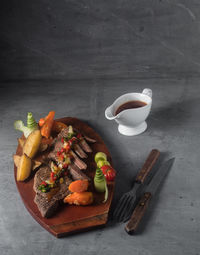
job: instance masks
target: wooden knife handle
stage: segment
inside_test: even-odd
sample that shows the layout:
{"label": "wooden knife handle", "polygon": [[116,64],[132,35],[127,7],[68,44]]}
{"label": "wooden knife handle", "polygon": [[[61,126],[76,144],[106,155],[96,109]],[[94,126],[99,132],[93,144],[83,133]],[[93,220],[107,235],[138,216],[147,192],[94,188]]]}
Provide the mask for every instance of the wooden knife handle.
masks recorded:
{"label": "wooden knife handle", "polygon": [[136,177],[136,180],[135,181],[140,183],[144,183],[145,179],[153,167],[160,154],[160,153],[157,149],[153,149],[150,153],[144,164],[142,168],[139,172]]}
{"label": "wooden knife handle", "polygon": [[145,212],[148,207],[150,200],[152,196],[150,192],[146,192],[142,197],[139,202],[134,211],[129,221],[125,227],[125,229],[128,234],[132,234],[135,233],[140,222],[145,213]]}

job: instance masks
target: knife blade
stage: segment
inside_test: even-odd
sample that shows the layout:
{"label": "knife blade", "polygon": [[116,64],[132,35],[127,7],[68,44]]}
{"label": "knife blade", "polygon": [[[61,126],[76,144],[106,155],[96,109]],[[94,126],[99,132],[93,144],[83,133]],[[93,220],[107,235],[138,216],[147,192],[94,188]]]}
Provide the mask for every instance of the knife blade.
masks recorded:
{"label": "knife blade", "polygon": [[134,210],[132,215],[129,221],[125,227],[125,229],[128,234],[132,234],[135,233],[138,227],[140,222],[144,215],[149,205],[151,199],[155,194],[163,180],[171,168],[174,162],[175,158],[171,158],[160,167],[160,168],[153,177],[149,184],[145,187],[144,192],[135,209]]}

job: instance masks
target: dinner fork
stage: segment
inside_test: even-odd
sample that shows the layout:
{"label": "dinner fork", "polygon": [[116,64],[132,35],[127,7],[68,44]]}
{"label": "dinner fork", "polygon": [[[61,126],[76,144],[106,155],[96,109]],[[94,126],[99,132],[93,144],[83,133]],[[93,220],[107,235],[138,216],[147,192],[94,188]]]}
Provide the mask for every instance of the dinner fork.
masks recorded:
{"label": "dinner fork", "polygon": [[124,194],[122,196],[114,211],[113,216],[114,220],[118,221],[119,222],[124,221],[124,222],[128,220],[134,208],[136,200],[137,200],[138,194],[140,194],[142,189],[143,189],[143,185],[150,173],[160,154],[160,153],[157,149],[153,149],[150,153],[144,164],[142,168],[137,175],[135,181],[135,183],[132,189]]}

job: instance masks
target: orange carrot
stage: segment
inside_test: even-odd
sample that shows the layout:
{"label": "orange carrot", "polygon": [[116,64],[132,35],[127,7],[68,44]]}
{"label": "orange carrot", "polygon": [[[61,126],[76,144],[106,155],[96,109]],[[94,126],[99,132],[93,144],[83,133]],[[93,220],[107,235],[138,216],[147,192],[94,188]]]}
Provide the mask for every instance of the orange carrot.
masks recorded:
{"label": "orange carrot", "polygon": [[44,125],[41,128],[41,132],[42,136],[47,137],[45,138],[49,138],[53,124],[55,113],[54,111],[50,111],[52,112],[48,112],[50,113],[46,116]]}
{"label": "orange carrot", "polygon": [[83,179],[85,180],[77,180],[72,182],[69,186],[69,190],[72,192],[83,192],[87,190],[88,188],[89,183],[87,179]]}
{"label": "orange carrot", "polygon": [[78,205],[88,205],[92,203],[93,201],[93,193],[91,192],[82,192],[80,193],[77,192],[73,193],[65,197],[64,202],[65,203],[73,204]]}
{"label": "orange carrot", "polygon": [[55,133],[59,133],[62,129],[67,128],[67,125],[63,123],[58,121],[54,121],[53,124],[52,131],[57,132]]}
{"label": "orange carrot", "polygon": [[41,118],[39,121],[39,123],[38,123],[41,128],[43,126],[45,122],[45,118]]}

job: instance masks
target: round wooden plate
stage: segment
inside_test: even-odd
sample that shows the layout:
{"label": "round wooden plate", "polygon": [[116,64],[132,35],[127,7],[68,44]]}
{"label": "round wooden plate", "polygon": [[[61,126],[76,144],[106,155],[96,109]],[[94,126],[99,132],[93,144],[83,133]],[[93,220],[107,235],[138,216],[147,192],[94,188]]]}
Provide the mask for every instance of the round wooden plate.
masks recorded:
{"label": "round wooden plate", "polygon": [[[114,190],[114,182],[108,182],[109,195],[108,199],[106,203],[102,203],[104,194],[95,193],[95,200],[93,204],[88,206],[81,206],[67,205],[65,204],[59,208],[56,214],[50,218],[43,218],[38,210],[37,206],[34,202],[35,193],[33,189],[33,175],[27,181],[23,182],[18,182],[16,179],[16,175],[17,169],[15,165],[14,170],[15,179],[17,187],[24,204],[29,212],[38,223],[51,233],[57,237],[62,237],[72,233],[83,231],[99,226],[106,224],[108,218],[108,214],[112,199]],[[83,160],[87,163],[87,168],[84,172],[93,178],[95,173],[96,165],[94,161],[94,156],[96,152],[101,151],[107,154],[108,160],[112,166],[112,161],[111,156],[105,144],[99,135],[90,127],[85,123],[76,118],[68,117],[64,118],[55,120],[60,121],[68,125],[71,125],[83,132],[86,135],[96,140],[96,143],[90,145],[93,151],[92,153],[88,154],[87,160]],[[18,155],[22,155],[22,148],[18,145],[16,153]],[[37,159],[41,159],[41,156],[37,158]]]}

